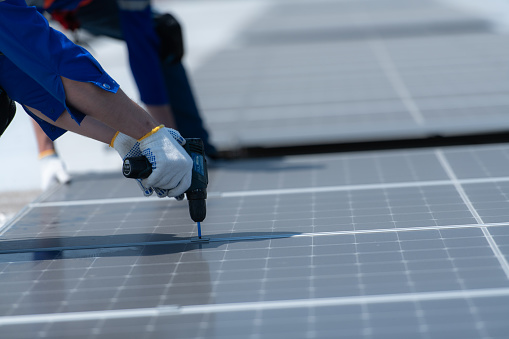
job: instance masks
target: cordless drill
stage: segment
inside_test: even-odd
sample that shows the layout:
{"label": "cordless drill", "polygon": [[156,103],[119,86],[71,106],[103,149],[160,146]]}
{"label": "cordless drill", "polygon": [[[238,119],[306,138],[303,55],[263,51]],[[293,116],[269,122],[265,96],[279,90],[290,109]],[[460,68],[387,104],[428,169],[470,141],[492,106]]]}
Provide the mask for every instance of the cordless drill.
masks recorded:
{"label": "cordless drill", "polygon": [[[188,200],[190,217],[193,221],[197,222],[198,228],[198,235],[201,240],[201,228],[200,223],[206,218],[206,205],[208,178],[208,174],[203,143],[201,139],[197,138],[186,138],[186,144],[183,146],[193,161],[192,176],[192,180],[191,185],[185,193]],[[146,157],[142,156],[125,158],[123,165],[123,175],[128,178],[143,179],[148,177],[152,171],[152,166]]]}

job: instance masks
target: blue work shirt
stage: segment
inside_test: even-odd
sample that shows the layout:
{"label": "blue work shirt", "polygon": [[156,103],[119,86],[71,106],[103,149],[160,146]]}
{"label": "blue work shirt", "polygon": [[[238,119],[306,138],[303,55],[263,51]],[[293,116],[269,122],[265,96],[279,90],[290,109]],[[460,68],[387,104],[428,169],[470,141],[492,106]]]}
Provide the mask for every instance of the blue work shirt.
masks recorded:
{"label": "blue work shirt", "polygon": [[32,115],[25,106],[32,107],[40,111],[50,119],[56,121],[65,110],[69,112],[73,119],[80,123],[84,117],[82,113],[67,104],[64,88],[60,76],[76,81],[92,83],[107,91],[116,92],[119,86],[103,69],[97,61],[83,48],[74,44],[61,33],[51,28],[45,18],[33,7],[27,6],[24,0],[0,0],[0,50],[3,55],[0,56],[0,84],[11,98],[24,106],[28,113],[36,119],[49,137],[53,140],[66,131],[51,125]]}

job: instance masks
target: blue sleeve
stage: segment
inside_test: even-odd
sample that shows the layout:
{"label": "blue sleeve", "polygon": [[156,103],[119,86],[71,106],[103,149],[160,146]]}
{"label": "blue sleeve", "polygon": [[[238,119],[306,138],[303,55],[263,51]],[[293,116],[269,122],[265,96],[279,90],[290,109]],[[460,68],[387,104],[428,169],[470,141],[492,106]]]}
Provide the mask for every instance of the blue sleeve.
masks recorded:
{"label": "blue sleeve", "polygon": [[[47,20],[38,12],[36,8],[27,6],[24,0],[0,0],[0,50],[3,54],[14,66],[4,72],[18,75],[9,77],[7,73],[2,79],[8,83],[2,85],[7,86],[9,95],[15,100],[22,104],[27,104],[33,102],[39,102],[41,106],[33,106],[55,122],[64,110],[68,111],[73,119],[80,123],[84,117],[82,113],[72,108],[67,106],[66,96],[60,76],[62,76],[76,81],[92,83],[107,91],[116,92],[119,86],[102,68],[96,60],[83,48],[74,44],[61,33],[49,27]],[[59,107],[58,102],[62,110],[57,110],[50,108]],[[58,135],[53,135],[52,139]]]}
{"label": "blue sleeve", "polygon": [[159,51],[160,41],[153,26],[152,11],[150,6],[146,6],[143,10],[127,10],[120,8],[119,12],[123,35],[127,44],[130,64],[132,72],[140,92],[141,101],[150,105],[160,105],[169,103],[166,92],[166,87],[159,56]]}
{"label": "blue sleeve", "polygon": [[0,2],[0,51],[18,67],[36,81],[50,94],[65,104],[65,92],[60,77],[63,76],[73,80],[92,83],[108,91],[116,92],[119,86],[109,76],[92,56],[83,48],[74,44],[61,33],[49,27],[47,20],[33,7],[28,7],[24,0],[5,0]]}

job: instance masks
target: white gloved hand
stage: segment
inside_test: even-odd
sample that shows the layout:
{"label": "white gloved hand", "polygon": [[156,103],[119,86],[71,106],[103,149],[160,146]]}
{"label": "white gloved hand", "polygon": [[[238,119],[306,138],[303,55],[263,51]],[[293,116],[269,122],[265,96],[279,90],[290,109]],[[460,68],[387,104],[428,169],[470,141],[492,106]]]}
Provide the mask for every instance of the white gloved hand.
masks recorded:
{"label": "white gloved hand", "polygon": [[66,169],[65,165],[55,152],[40,158],[41,174],[41,184],[42,190],[46,190],[51,186],[56,183],[67,184],[72,180]]}
{"label": "white gloved hand", "polygon": [[[175,130],[170,128],[166,128],[168,131],[178,143],[182,146],[183,146],[187,143],[186,142],[185,138],[181,136],[179,132]],[[166,189],[157,188],[153,187],[154,190],[159,198],[167,197],[170,190]],[[175,196],[176,200],[180,201],[184,199],[184,193],[180,194],[182,195]]]}
{"label": "white gloved hand", "polygon": [[142,153],[149,161],[152,165],[152,174],[147,178],[142,180],[142,184],[147,187],[155,187],[166,190],[166,195],[176,197],[184,193],[191,185],[193,161],[180,144],[181,142],[185,143],[185,139],[176,131],[172,129],[159,126],[139,140],[139,146]]}
{"label": "white gloved hand", "polygon": [[[110,145],[112,147],[117,151],[123,160],[128,157],[137,157],[143,155],[139,147],[139,142],[135,139],[124,134],[120,132],[117,132]],[[141,179],[136,179],[136,181],[145,196],[151,196],[155,192],[158,197],[161,198],[167,197],[169,190],[156,187],[146,187],[142,184]],[[166,128],[173,137],[181,146],[185,146],[186,140],[178,132],[170,128]],[[181,194],[181,195],[174,197],[179,201],[183,199],[185,195]]]}

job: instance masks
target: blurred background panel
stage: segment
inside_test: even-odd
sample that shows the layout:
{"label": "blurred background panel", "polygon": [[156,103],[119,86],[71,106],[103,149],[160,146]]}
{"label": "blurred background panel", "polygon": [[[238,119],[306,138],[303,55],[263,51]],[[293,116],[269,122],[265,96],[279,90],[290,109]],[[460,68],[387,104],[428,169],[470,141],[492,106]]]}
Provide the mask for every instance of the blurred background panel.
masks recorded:
{"label": "blurred background panel", "polygon": [[[341,1],[320,0],[316,1],[271,1],[270,8],[257,17],[237,37],[234,43],[208,59],[195,75],[196,85],[204,112],[214,134],[214,140],[224,149],[261,146],[265,147],[407,139],[499,132],[507,131],[509,51],[508,37],[499,30],[500,18],[490,18],[488,12],[472,11],[470,6],[444,1],[410,0],[385,0]],[[485,8],[490,8],[490,1],[483,3]]]}

